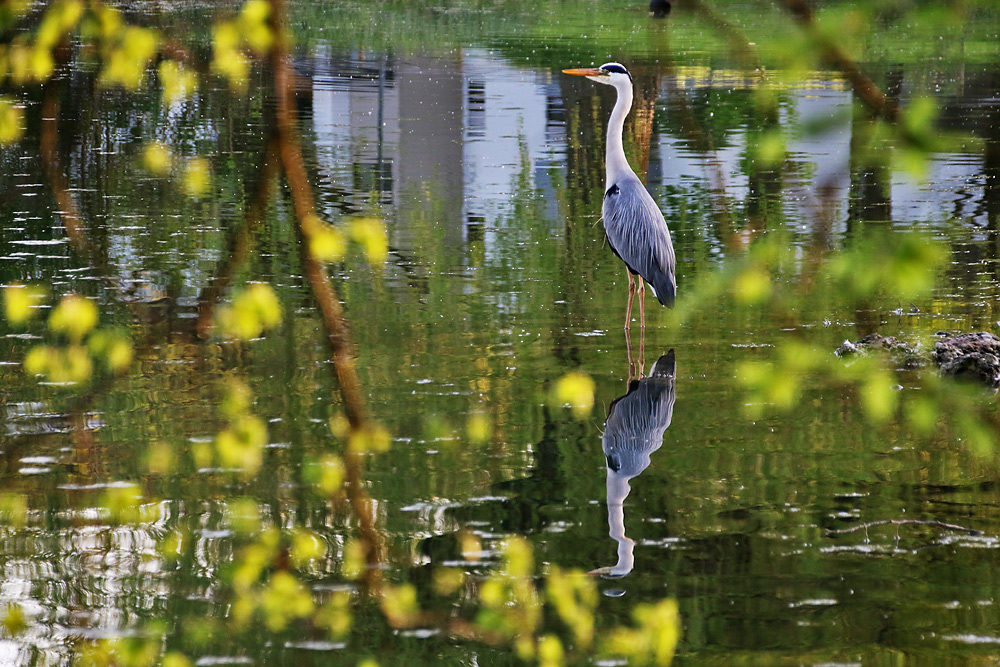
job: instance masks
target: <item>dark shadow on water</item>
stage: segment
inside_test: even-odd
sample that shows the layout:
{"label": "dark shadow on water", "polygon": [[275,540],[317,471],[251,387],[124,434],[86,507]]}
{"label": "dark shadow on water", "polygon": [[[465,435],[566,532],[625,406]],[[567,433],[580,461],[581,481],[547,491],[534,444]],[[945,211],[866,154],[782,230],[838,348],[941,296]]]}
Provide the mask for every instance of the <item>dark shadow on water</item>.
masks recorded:
{"label": "dark shadow on water", "polygon": [[615,565],[596,569],[591,573],[616,578],[627,576],[634,567],[634,541],[625,534],[625,501],[631,490],[630,481],[639,475],[649,466],[651,454],[661,447],[666,429],[670,426],[676,395],[675,385],[676,373],[675,355],[673,349],[653,363],[648,376],[643,377],[643,352],[638,363],[639,374],[634,373],[636,366],[629,347],[629,376],[627,393],[611,402],[602,440],[602,446],[606,462],[606,482],[609,534],[617,544],[617,561]]}

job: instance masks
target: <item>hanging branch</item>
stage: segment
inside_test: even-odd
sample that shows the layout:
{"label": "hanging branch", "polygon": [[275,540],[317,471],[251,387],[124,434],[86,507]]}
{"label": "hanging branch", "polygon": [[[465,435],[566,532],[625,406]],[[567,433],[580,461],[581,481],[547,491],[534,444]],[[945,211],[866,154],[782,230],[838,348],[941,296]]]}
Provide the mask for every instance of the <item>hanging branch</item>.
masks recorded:
{"label": "hanging branch", "polygon": [[305,273],[317,300],[345,405],[345,411],[352,428],[358,429],[366,425],[367,417],[356,372],[349,334],[340,302],[322,263],[313,257],[309,250],[305,231],[306,221],[315,216],[315,208],[310,184],[301,154],[298,136],[293,73],[287,46],[286,27],[284,23],[284,3],[280,0],[271,0],[275,25],[275,42],[271,59],[277,103],[276,115],[280,158],[291,194],[298,223],[297,228]]}
{"label": "hanging branch", "polygon": [[[319,306],[328,345],[344,402],[345,414],[354,433],[370,428],[357,374],[347,325],[340,302],[323,265],[310,252],[307,234],[308,221],[315,217],[315,209],[311,187],[301,154],[298,134],[293,71],[291,67],[284,0],[270,0],[272,27],[275,39],[271,52],[271,66],[273,70],[278,138],[278,152],[291,195],[296,216],[301,259],[305,273]],[[384,548],[375,524],[374,504],[364,489],[362,470],[362,454],[349,444],[345,451],[344,460],[348,497],[358,522],[366,559],[365,582],[370,592],[377,595],[381,592],[381,566]]]}

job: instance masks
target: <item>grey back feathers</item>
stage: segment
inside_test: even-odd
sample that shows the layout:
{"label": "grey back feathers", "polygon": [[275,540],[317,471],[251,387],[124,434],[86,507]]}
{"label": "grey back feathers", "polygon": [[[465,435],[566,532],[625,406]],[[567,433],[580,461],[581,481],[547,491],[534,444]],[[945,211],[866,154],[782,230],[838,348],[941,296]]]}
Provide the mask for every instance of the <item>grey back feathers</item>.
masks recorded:
{"label": "grey back feathers", "polygon": [[665,430],[669,427],[676,398],[674,353],[672,349],[654,364],[649,376],[632,382],[627,393],[612,403],[606,423],[602,444],[609,471],[627,479],[636,476],[650,464],[650,455],[662,445]]}
{"label": "grey back feathers", "polygon": [[614,182],[605,194],[602,210],[604,227],[609,244],[614,253],[627,265],[629,271],[640,276],[650,285],[661,304],[673,308],[676,293],[675,270],[675,256],[669,231],[661,211],[635,174],[629,170],[618,175]]}

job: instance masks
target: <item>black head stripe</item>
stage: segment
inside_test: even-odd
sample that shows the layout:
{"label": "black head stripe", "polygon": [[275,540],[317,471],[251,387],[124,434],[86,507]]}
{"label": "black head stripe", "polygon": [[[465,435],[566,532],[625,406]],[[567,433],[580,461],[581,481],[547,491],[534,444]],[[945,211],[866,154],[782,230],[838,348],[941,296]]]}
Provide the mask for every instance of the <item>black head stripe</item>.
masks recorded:
{"label": "black head stripe", "polygon": [[599,68],[605,72],[612,73],[618,73],[625,74],[629,76],[630,80],[632,79],[631,75],[625,67],[618,63],[606,63]]}

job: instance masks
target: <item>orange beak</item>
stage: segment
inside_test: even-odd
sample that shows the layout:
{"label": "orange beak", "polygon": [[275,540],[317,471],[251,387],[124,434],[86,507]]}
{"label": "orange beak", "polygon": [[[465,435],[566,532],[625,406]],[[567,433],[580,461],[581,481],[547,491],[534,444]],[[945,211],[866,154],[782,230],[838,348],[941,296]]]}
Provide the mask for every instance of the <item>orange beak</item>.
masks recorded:
{"label": "orange beak", "polygon": [[567,74],[583,76],[604,76],[607,74],[603,70],[596,68],[573,68],[571,69],[565,69],[561,71]]}

